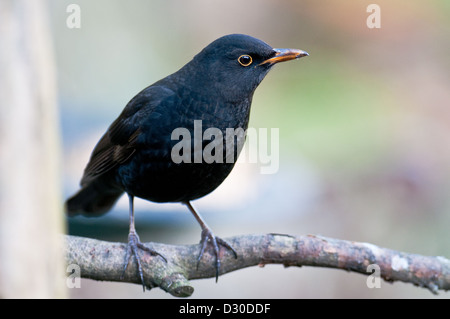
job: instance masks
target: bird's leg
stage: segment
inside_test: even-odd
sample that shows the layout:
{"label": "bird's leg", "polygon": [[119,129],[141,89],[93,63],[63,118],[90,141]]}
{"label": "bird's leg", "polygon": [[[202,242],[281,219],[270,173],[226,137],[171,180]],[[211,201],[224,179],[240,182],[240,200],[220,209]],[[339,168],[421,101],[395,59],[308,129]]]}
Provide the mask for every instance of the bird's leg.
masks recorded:
{"label": "bird's leg", "polygon": [[154,256],[159,256],[167,262],[166,258],[159,253],[147,247],[141,243],[138,235],[135,228],[134,215],[134,196],[128,194],[129,200],[129,229],[128,242],[125,259],[125,263],[122,276],[121,278],[123,279],[126,270],[128,266],[129,262],[133,255],[135,256],[139,274],[143,287],[144,292],[145,290],[145,285],[140,256],[139,257],[138,248],[147,252]]}
{"label": "bird's leg", "polygon": [[235,250],[231,246],[231,245],[224,240],[220,238],[215,236],[212,231],[203,220],[199,214],[195,210],[189,201],[185,201],[187,202],[183,202],[188,208],[194,216],[200,225],[202,229],[201,238],[200,245],[201,243],[201,248],[200,253],[197,260],[197,269],[199,264],[208,243],[212,245],[216,259],[216,283],[218,280],[220,266],[219,249],[219,245],[223,246],[231,251],[237,260],[237,254]]}

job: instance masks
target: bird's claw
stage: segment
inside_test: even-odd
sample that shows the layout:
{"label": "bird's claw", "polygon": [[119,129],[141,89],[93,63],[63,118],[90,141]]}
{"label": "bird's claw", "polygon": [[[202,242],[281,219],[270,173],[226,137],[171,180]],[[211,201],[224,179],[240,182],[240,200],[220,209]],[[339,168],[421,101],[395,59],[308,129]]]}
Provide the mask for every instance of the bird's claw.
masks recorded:
{"label": "bird's claw", "polygon": [[139,237],[136,232],[130,232],[128,236],[128,243],[126,252],[125,261],[123,272],[120,279],[123,279],[125,275],[126,270],[132,257],[135,256],[137,265],[138,267],[138,271],[144,291],[146,286],[145,284],[142,267],[141,258],[138,253],[138,249],[142,250],[148,253],[153,256],[159,256],[166,262],[168,261],[164,256],[157,252],[147,247],[141,243]]}
{"label": "bird's claw", "polygon": [[215,236],[209,228],[204,228],[202,231],[200,245],[201,243],[201,249],[199,255],[197,259],[197,270],[199,265],[199,264],[209,242],[212,246],[216,260],[216,283],[218,280],[218,278],[221,264],[219,254],[220,249],[219,246],[220,245],[231,251],[237,260],[237,254],[230,244],[224,240],[220,238]]}

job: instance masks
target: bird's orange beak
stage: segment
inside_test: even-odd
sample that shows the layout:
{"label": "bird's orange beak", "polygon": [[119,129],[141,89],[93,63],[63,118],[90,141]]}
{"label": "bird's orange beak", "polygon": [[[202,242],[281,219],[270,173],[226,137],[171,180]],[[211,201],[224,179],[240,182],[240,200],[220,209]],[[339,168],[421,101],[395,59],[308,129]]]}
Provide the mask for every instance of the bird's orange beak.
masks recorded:
{"label": "bird's orange beak", "polygon": [[276,52],[275,56],[266,60],[259,64],[259,65],[268,64],[273,64],[281,62],[288,61],[300,58],[305,56],[309,56],[309,54],[305,51],[297,49],[285,49],[275,48],[274,51]]}

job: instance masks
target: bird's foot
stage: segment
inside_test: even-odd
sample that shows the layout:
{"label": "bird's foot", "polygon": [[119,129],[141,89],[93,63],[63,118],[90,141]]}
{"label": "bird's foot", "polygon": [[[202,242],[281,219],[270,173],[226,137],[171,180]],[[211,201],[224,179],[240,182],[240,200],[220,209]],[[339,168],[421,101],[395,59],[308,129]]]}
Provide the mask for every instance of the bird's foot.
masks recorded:
{"label": "bird's foot", "polygon": [[165,257],[159,253],[147,247],[141,243],[138,234],[134,231],[130,231],[128,238],[128,242],[125,259],[125,263],[121,279],[123,279],[131,258],[135,256],[139,274],[143,287],[144,292],[146,286],[144,280],[141,258],[139,254],[139,249],[144,251],[148,253],[153,256],[160,256],[166,263],[167,261]]}
{"label": "bird's foot", "polygon": [[230,244],[224,240],[220,238],[215,236],[209,228],[205,227],[202,231],[201,236],[201,242],[200,240],[201,248],[200,253],[197,260],[197,268],[208,244],[212,245],[212,246],[216,260],[216,283],[218,280],[219,272],[221,264],[219,254],[220,249],[219,246],[220,245],[231,251],[237,260],[237,254]]}

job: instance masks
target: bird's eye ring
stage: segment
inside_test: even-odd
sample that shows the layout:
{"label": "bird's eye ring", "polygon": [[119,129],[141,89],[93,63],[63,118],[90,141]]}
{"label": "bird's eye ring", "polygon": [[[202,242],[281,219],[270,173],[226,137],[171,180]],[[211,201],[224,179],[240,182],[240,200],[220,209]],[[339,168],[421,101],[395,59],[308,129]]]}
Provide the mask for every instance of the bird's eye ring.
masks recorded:
{"label": "bird's eye ring", "polygon": [[246,67],[253,63],[252,58],[250,55],[242,55],[238,58],[238,62],[243,66]]}

